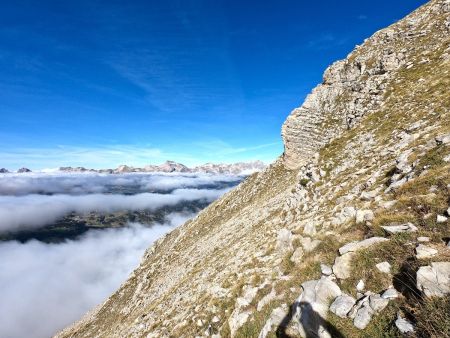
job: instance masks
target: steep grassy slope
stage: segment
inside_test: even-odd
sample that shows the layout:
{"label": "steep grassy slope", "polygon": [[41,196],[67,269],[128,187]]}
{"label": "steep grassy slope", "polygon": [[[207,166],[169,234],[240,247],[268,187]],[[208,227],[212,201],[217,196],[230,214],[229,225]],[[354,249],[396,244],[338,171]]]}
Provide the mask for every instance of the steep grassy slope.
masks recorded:
{"label": "steep grassy slope", "polygon": [[[444,215],[449,205],[450,163],[450,146],[440,136],[450,133],[450,96],[449,1],[434,0],[391,27],[377,33],[343,60],[328,68],[323,84],[316,88],[307,106],[293,112],[285,139],[288,144],[285,155],[264,171],[254,175],[203,211],[195,218],[167,235],[148,250],[140,265],[116,293],[76,324],[60,333],[58,337],[191,337],[218,334],[222,336],[257,337],[274,309],[280,308],[286,315],[283,327],[279,326],[277,335],[299,336],[294,318],[290,318],[288,309],[301,292],[300,283],[321,277],[320,263],[333,265],[339,247],[353,240],[386,235],[380,226],[396,222],[412,221],[419,229],[416,233],[391,236],[389,241],[358,253],[351,262],[352,277],[338,281],[341,290],[356,296],[355,284],[360,278],[365,280],[367,289],[378,293],[392,285],[410,285],[406,271],[413,275],[419,266],[428,264],[429,260],[415,259],[414,248],[418,236],[430,236],[430,244],[439,252],[432,261],[449,260],[449,251],[441,240],[450,236],[449,221],[436,223],[437,215]],[[448,302],[434,303],[405,291],[401,297],[394,301],[363,330],[356,329],[349,320],[330,315],[329,322],[345,336],[396,336],[398,332],[393,322],[398,311],[416,320],[419,335],[430,336],[448,329],[449,318],[441,313],[448,310]],[[391,275],[379,272],[373,265],[388,260],[392,266]],[[370,210],[374,216],[357,223],[356,210]],[[302,127],[303,113],[312,115],[307,129]],[[309,127],[311,141],[306,148],[301,148]],[[436,313],[434,324],[425,313]],[[274,335],[277,328],[273,327],[270,335]]]}

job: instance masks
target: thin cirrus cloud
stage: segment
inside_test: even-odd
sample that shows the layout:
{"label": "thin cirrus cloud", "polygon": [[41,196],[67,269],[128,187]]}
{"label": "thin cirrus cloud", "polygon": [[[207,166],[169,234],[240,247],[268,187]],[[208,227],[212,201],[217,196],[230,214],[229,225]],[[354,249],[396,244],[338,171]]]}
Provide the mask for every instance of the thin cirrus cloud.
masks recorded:
{"label": "thin cirrus cloud", "polygon": [[69,240],[59,244],[47,244],[33,240],[22,244],[15,241],[0,243],[0,333],[0,337],[17,338],[27,337],[42,338],[51,336],[82,316],[87,311],[101,302],[110,294],[119,287],[138,263],[145,250],[151,243],[176,226],[195,215],[189,214],[171,213],[164,224],[157,224],[149,228],[138,224],[133,224],[126,228],[89,231],[76,241]]}

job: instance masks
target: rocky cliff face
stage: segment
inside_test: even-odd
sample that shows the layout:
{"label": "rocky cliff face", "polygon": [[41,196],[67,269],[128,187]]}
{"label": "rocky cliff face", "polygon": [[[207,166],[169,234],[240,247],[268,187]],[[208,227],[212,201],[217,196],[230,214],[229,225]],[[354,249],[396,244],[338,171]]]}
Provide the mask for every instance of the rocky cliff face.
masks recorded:
{"label": "rocky cliff face", "polygon": [[[429,62],[430,57],[443,43],[441,38],[434,41],[428,39],[435,34],[438,28],[443,33],[443,27],[435,27],[438,23],[435,19],[444,13],[446,9],[430,6],[412,14],[405,19],[387,28],[377,32],[354,50],[347,58],[336,62],[325,71],[322,84],[318,86],[309,94],[301,107],[294,109],[283,125],[282,132],[285,147],[284,160],[287,166],[292,169],[298,168],[307,162],[322,146],[352,127],[364,116],[378,110],[384,101],[384,95],[391,82],[396,80],[396,73],[405,67],[413,67],[414,62],[423,63]],[[449,4],[442,4],[443,8]]]}
{"label": "rocky cliff face", "polygon": [[285,154],[268,168],[249,177],[246,181],[204,210],[197,217],[171,232],[148,249],[140,265],[119,290],[80,321],[60,333],[58,337],[266,337],[270,336],[369,337],[394,336],[414,330],[418,336],[449,336],[450,251],[447,244],[450,233],[449,215],[450,187],[450,47],[450,1],[433,0],[394,25],[376,33],[342,61],[335,63],[325,73],[323,83],[313,90],[302,106],[291,113],[283,127]]}

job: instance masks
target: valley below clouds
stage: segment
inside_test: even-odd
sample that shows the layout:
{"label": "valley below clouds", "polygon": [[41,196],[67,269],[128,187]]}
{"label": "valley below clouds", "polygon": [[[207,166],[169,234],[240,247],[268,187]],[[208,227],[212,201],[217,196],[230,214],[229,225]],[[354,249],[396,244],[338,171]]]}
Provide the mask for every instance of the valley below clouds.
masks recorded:
{"label": "valley below clouds", "polygon": [[[225,193],[242,180],[244,176],[234,175],[183,174],[154,173],[150,174],[125,174],[32,173],[28,174],[0,174],[0,300],[0,337],[48,337],[60,330],[106,299],[128,276],[137,266],[145,250],[162,235],[193,217],[204,207]],[[138,219],[146,222],[135,222],[136,214]],[[74,236],[72,227],[77,227]],[[109,221],[119,218],[120,222]]]}

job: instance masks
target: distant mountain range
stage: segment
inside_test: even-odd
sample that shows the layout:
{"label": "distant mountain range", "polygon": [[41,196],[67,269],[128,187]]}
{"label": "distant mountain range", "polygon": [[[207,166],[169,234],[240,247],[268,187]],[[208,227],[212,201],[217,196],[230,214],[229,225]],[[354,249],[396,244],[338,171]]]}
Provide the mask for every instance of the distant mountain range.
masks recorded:
{"label": "distant mountain range", "polygon": [[[267,166],[262,161],[242,162],[227,164],[221,163],[217,164],[213,163],[208,163],[191,168],[179,163],[172,161],[167,161],[160,165],[148,165],[144,167],[136,167],[125,165],[121,165],[114,169],[90,169],[83,167],[60,167],[58,171],[65,172],[91,172],[117,174],[122,173],[145,172],[160,172],[169,173],[173,172],[184,173],[197,173],[220,174],[249,174],[263,169]],[[17,173],[22,173],[31,172],[31,170],[27,168],[22,168],[17,171]],[[0,168],[0,173],[9,173],[11,172],[4,168]]]}

